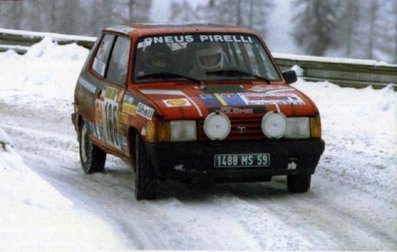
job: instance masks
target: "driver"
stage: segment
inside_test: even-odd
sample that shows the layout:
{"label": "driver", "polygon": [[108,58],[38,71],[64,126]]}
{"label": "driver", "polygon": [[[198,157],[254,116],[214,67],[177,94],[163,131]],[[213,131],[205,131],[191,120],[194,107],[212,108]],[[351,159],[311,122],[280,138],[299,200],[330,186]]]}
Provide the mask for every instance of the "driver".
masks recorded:
{"label": "driver", "polygon": [[206,78],[208,72],[211,72],[223,69],[225,61],[225,56],[223,52],[222,48],[220,44],[212,43],[201,43],[195,50],[195,58],[196,64],[194,65],[189,73],[190,76],[198,78]]}
{"label": "driver", "polygon": [[222,48],[220,44],[210,43],[212,44],[205,45],[205,47],[197,49],[196,54],[196,60],[199,66],[205,71],[214,71],[222,69],[224,62],[224,57]]}
{"label": "driver", "polygon": [[145,53],[145,73],[157,73],[166,72],[169,67],[169,63],[171,54],[171,49],[165,44],[155,44],[157,45],[152,45],[147,47],[144,53]]}

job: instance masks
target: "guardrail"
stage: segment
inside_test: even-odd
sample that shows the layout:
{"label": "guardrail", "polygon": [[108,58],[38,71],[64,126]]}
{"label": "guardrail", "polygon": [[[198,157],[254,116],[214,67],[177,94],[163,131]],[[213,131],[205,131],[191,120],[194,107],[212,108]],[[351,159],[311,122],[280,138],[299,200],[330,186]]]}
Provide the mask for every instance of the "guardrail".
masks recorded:
{"label": "guardrail", "polygon": [[375,88],[382,88],[388,85],[393,85],[395,90],[397,89],[397,65],[388,64],[372,60],[364,60],[324,57],[306,56],[282,54],[274,54],[276,61],[283,70],[288,69],[294,66],[299,66],[303,71],[302,78],[311,81],[322,81],[326,80],[344,87],[353,87],[357,88],[361,87],[372,86]]}
{"label": "guardrail", "polygon": [[22,54],[25,53],[30,46],[41,41],[44,37],[50,37],[60,45],[75,43],[86,48],[91,48],[95,41],[96,41],[96,37],[81,36],[60,34],[54,33],[48,33],[25,31],[5,29],[0,29],[0,51],[4,51],[10,49],[16,50],[17,52]]}
{"label": "guardrail", "polygon": [[[303,79],[311,81],[324,81],[326,80],[344,87],[349,87],[360,88],[368,86],[372,86],[375,88],[382,88],[388,85],[393,85],[395,91],[397,88],[397,65],[388,64],[371,60],[361,60],[323,57],[305,56],[273,53],[276,61],[283,70],[289,69],[294,66],[298,66],[303,70],[298,73]],[[90,49],[96,40],[96,37],[79,36],[51,33],[47,33],[24,31],[4,29],[0,29],[0,52],[12,49],[21,54],[26,53],[30,46],[41,41],[45,37],[50,37],[60,45],[74,43]]]}

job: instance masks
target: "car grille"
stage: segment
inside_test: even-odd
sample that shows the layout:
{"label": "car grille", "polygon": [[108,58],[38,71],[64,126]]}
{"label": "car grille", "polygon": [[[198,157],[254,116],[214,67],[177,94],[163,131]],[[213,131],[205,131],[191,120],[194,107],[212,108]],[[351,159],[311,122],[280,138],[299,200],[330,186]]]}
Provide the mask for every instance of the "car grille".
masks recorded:
{"label": "car grille", "polygon": [[[257,140],[266,138],[263,133],[261,127],[261,118],[255,118],[251,119],[231,119],[231,130],[228,136],[225,140]],[[204,141],[210,139],[206,135],[203,128],[204,121],[199,121],[199,140]]]}

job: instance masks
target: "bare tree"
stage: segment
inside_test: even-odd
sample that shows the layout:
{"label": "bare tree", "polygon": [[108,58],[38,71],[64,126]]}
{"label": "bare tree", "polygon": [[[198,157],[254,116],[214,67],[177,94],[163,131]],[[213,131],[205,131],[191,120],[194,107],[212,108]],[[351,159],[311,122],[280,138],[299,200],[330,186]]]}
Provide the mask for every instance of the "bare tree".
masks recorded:
{"label": "bare tree", "polygon": [[395,1],[393,1],[392,12],[394,15],[393,14],[394,24],[394,51],[394,57],[393,61],[396,65],[397,63],[397,2]]}
{"label": "bare tree", "polygon": [[171,3],[169,20],[173,22],[188,22],[194,20],[199,20],[199,18],[195,11],[193,9],[191,5],[185,0],[183,2],[179,3],[172,1]]}
{"label": "bare tree", "polygon": [[338,42],[334,34],[337,28],[338,22],[337,23],[336,2],[333,0],[295,0],[295,2],[301,11],[297,13],[294,18],[295,28],[292,35],[297,44],[305,49],[306,53],[321,56],[331,47],[336,46]]}
{"label": "bare tree", "polygon": [[370,4],[369,13],[370,11],[369,20],[369,31],[368,38],[367,57],[369,59],[373,59],[374,42],[375,38],[375,27],[377,18],[378,8],[379,10],[378,2],[375,0],[371,0]]}
{"label": "bare tree", "polygon": [[173,2],[171,6],[172,14],[170,18],[171,21],[188,21],[192,22],[196,21],[207,22],[213,22],[223,24],[231,24],[251,28],[265,35],[266,31],[266,21],[263,17],[269,14],[273,7],[273,0],[210,0],[205,3],[198,5],[194,10],[188,2],[185,0],[181,3]]}
{"label": "bare tree", "polygon": [[354,56],[357,45],[359,42],[358,35],[358,29],[360,25],[360,2],[356,0],[344,0],[346,1],[340,2],[338,11],[340,14],[338,17],[339,22],[337,39],[340,47],[344,48],[344,57],[350,57]]}

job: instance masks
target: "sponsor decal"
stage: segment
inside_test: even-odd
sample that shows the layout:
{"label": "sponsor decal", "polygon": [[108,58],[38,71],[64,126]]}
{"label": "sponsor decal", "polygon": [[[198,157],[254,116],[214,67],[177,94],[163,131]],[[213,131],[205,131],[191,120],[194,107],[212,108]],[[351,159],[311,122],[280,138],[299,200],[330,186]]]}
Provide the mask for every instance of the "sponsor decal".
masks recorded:
{"label": "sponsor decal", "polygon": [[95,121],[97,125],[101,125],[102,127],[103,123],[103,106],[104,108],[103,103],[104,102],[97,100],[95,102]]}
{"label": "sponsor decal", "polygon": [[106,98],[102,101],[98,100],[95,101],[95,114],[96,134],[97,138],[108,143],[108,144],[112,145],[117,148],[120,148],[119,135],[118,133],[119,125],[118,103],[113,100]]}
{"label": "sponsor decal", "polygon": [[119,90],[111,87],[106,87],[104,94],[104,97],[111,100],[116,100],[117,98],[117,97]]}
{"label": "sponsor decal", "polygon": [[245,103],[238,94],[234,93],[223,93],[218,96],[223,100],[225,104],[231,106],[231,105],[236,106],[246,105],[245,104]]}
{"label": "sponsor decal", "polygon": [[253,43],[253,36],[248,35],[218,34],[199,34],[195,35],[173,35],[161,36],[147,37],[138,43],[137,48],[141,48],[149,46],[156,44],[171,43],[178,43],[209,42],[213,42],[236,43]]}
{"label": "sponsor decal", "polygon": [[[119,126],[120,131],[123,131],[124,129],[124,125],[127,125],[128,123],[128,115],[124,113],[120,113],[119,118],[120,125]],[[123,124],[123,128],[121,127]]]}
{"label": "sponsor decal", "polygon": [[105,72],[106,68],[106,64],[96,57],[95,58],[92,66],[93,70],[103,77],[104,77]]}
{"label": "sponsor decal", "polygon": [[218,100],[221,104],[221,105],[226,106],[228,105],[220,94],[216,93],[214,95]]}
{"label": "sponsor decal", "polygon": [[221,104],[221,102],[212,94],[201,94],[200,96],[199,94],[199,99],[202,101],[205,106],[209,107],[213,107],[220,106]]}
{"label": "sponsor decal", "polygon": [[78,82],[79,84],[85,88],[91,93],[95,93],[96,89],[96,85],[93,84],[86,80],[87,79],[80,78]]}
{"label": "sponsor decal", "polygon": [[124,104],[125,103],[129,103],[132,104],[134,100],[134,97],[130,96],[131,95],[126,94],[123,99]]}
{"label": "sponsor decal", "polygon": [[139,102],[137,106],[136,113],[137,114],[149,120],[151,120],[154,114],[154,109],[140,102]]}
{"label": "sponsor decal", "polygon": [[258,86],[254,86],[249,89],[249,91],[256,92],[264,92],[276,89],[272,86],[266,85],[256,85]]}
{"label": "sponsor decal", "polygon": [[243,35],[199,35],[199,42],[223,42],[248,43],[252,43],[252,38],[251,36]]}
{"label": "sponsor decal", "polygon": [[202,101],[204,105],[208,107],[225,106],[239,106],[246,105],[245,101],[241,98],[239,94],[235,93],[216,93],[212,94],[205,94],[199,95],[200,100]]}
{"label": "sponsor decal", "polygon": [[136,116],[136,105],[135,105],[128,103],[123,103],[122,106],[122,112],[123,112],[130,115],[135,116]]}
{"label": "sponsor decal", "polygon": [[293,93],[243,93],[239,93],[239,95],[244,101],[247,105],[269,105],[273,104],[282,105],[304,105],[305,103],[300,97]]}
{"label": "sponsor decal", "polygon": [[266,85],[257,85],[250,88],[249,91],[261,93],[266,92],[283,92],[290,91],[293,89],[291,88],[282,88]]}
{"label": "sponsor decal", "polygon": [[175,95],[185,97],[196,109],[200,116],[203,116],[203,114],[200,108],[190,97],[180,90],[170,90],[152,89],[141,89],[140,91],[144,94],[146,94],[151,95],[149,94],[156,95]]}
{"label": "sponsor decal", "polygon": [[191,106],[191,104],[187,99],[183,98],[179,99],[171,99],[163,100],[164,104],[168,107],[172,108],[173,107],[187,107]]}
{"label": "sponsor decal", "polygon": [[221,113],[228,114],[250,114],[254,113],[253,109],[251,108],[246,108],[228,107],[221,107],[219,112]]}
{"label": "sponsor decal", "polygon": [[123,98],[122,107],[122,112],[133,116],[136,116],[136,105],[133,104],[135,98],[128,94],[125,94]]}

